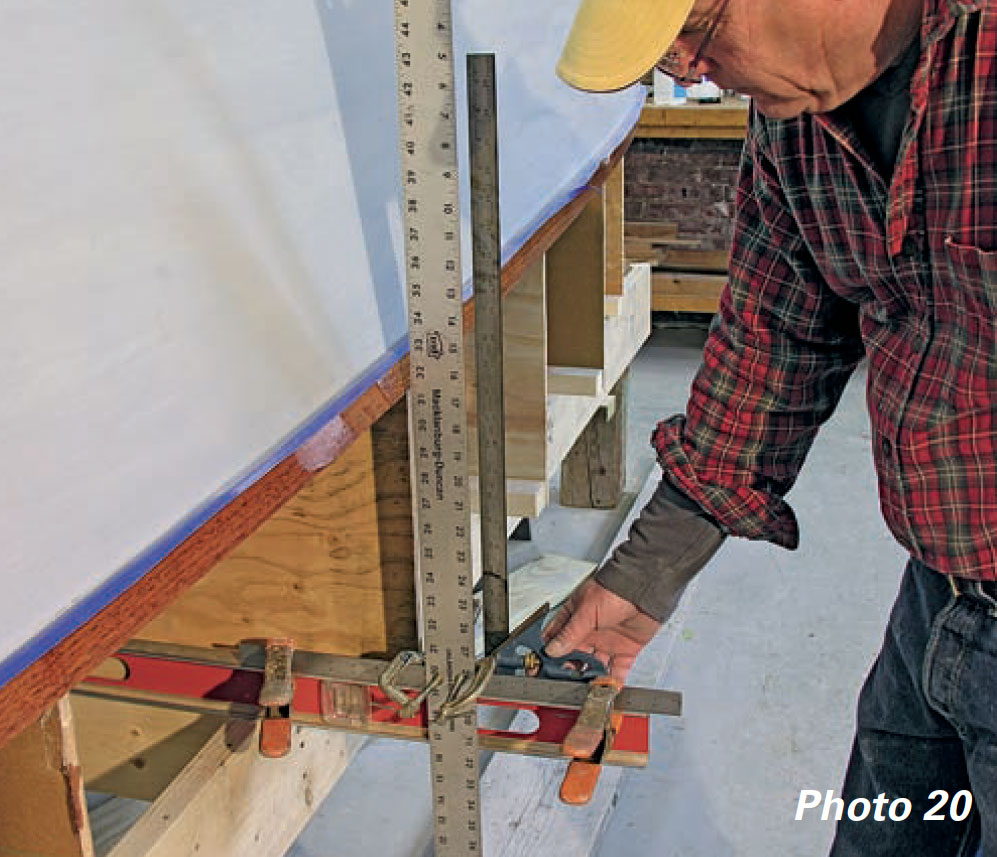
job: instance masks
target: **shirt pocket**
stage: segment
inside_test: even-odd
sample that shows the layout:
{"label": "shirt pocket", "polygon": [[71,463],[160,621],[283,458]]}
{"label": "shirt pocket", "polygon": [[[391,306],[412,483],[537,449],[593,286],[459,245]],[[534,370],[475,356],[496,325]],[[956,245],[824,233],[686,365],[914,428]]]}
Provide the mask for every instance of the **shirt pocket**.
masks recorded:
{"label": "shirt pocket", "polygon": [[951,236],[946,236],[945,243],[946,262],[949,270],[954,279],[954,293],[964,292],[974,297],[979,296],[982,306],[992,309],[997,308],[997,250],[986,250],[970,244],[959,243]]}

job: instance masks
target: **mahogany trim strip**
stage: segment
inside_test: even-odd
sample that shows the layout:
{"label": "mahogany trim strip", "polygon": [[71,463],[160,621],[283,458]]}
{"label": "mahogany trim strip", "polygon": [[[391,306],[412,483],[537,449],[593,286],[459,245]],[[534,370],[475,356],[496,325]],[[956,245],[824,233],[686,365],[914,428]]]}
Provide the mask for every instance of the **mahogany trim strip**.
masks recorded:
{"label": "mahogany trim strip", "polygon": [[[321,429],[322,446],[317,458],[309,455],[311,441],[279,463],[218,512],[113,601],[0,688],[0,747],[10,740],[56,702],[176,598],[205,575],[226,554],[248,536],[306,484],[318,469],[330,463],[404,395],[409,383],[409,361],[407,355],[388,369],[364,394]],[[502,269],[502,290],[507,294],[530,267],[574,221],[592,195],[599,192],[610,171],[621,161],[636,132],[636,127],[595,171],[581,191],[542,225]],[[473,298],[464,304],[464,328],[473,328]]]}

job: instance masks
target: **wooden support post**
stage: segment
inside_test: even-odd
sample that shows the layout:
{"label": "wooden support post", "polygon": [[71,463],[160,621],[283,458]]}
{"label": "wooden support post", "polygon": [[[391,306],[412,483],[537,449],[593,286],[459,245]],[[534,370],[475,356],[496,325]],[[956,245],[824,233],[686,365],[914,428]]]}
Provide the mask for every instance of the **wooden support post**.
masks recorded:
{"label": "wooden support post", "polygon": [[[543,480],[546,474],[545,446],[547,385],[546,310],[546,266],[542,257],[526,271],[521,280],[502,300],[503,353],[503,393],[506,437],[505,456],[506,477],[510,480]],[[477,394],[474,331],[465,333],[465,351],[468,405],[469,436],[468,441],[472,475],[478,473],[477,428]]]}
{"label": "wooden support post", "polygon": [[94,853],[73,726],[72,711],[65,697],[37,721],[0,749],[0,857],[93,857]]}
{"label": "wooden support post", "polygon": [[604,408],[597,411],[566,457],[561,467],[560,505],[604,509],[615,508],[621,500],[625,481],[626,431],[626,403],[629,386],[629,370],[625,370],[611,392],[615,406],[611,415]]}

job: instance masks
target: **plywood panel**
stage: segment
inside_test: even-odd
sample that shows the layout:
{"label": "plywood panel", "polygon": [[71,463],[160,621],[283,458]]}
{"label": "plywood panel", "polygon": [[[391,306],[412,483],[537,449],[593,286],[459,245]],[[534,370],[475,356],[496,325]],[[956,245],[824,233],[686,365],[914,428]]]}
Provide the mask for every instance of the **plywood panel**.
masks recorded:
{"label": "plywood panel", "polygon": [[0,857],[92,857],[93,849],[73,731],[72,712],[66,700],[62,701],[0,750]]}
{"label": "plywood panel", "polygon": [[153,801],[185,767],[225,722],[223,718],[76,694],[71,699],[84,779],[89,789],[128,798]]}
{"label": "plywood panel", "polygon": [[293,638],[299,648],[349,655],[375,654],[389,655],[415,644],[414,574],[406,407],[403,399],[343,454],[180,599],[138,634],[138,638],[194,645],[235,644],[244,639],[279,635]]}

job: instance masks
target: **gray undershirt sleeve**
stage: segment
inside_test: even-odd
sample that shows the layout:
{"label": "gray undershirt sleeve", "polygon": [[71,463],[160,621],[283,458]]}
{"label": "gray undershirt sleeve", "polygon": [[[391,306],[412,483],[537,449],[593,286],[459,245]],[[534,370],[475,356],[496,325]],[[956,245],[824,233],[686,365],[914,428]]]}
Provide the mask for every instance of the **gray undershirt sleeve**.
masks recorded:
{"label": "gray undershirt sleeve", "polygon": [[611,556],[596,573],[595,578],[602,586],[634,604],[643,612],[662,623],[670,616],[687,584],[707,563],[721,546],[725,536],[719,525],[696,504],[663,478],[654,494],[631,527],[628,538],[618,546]]}

